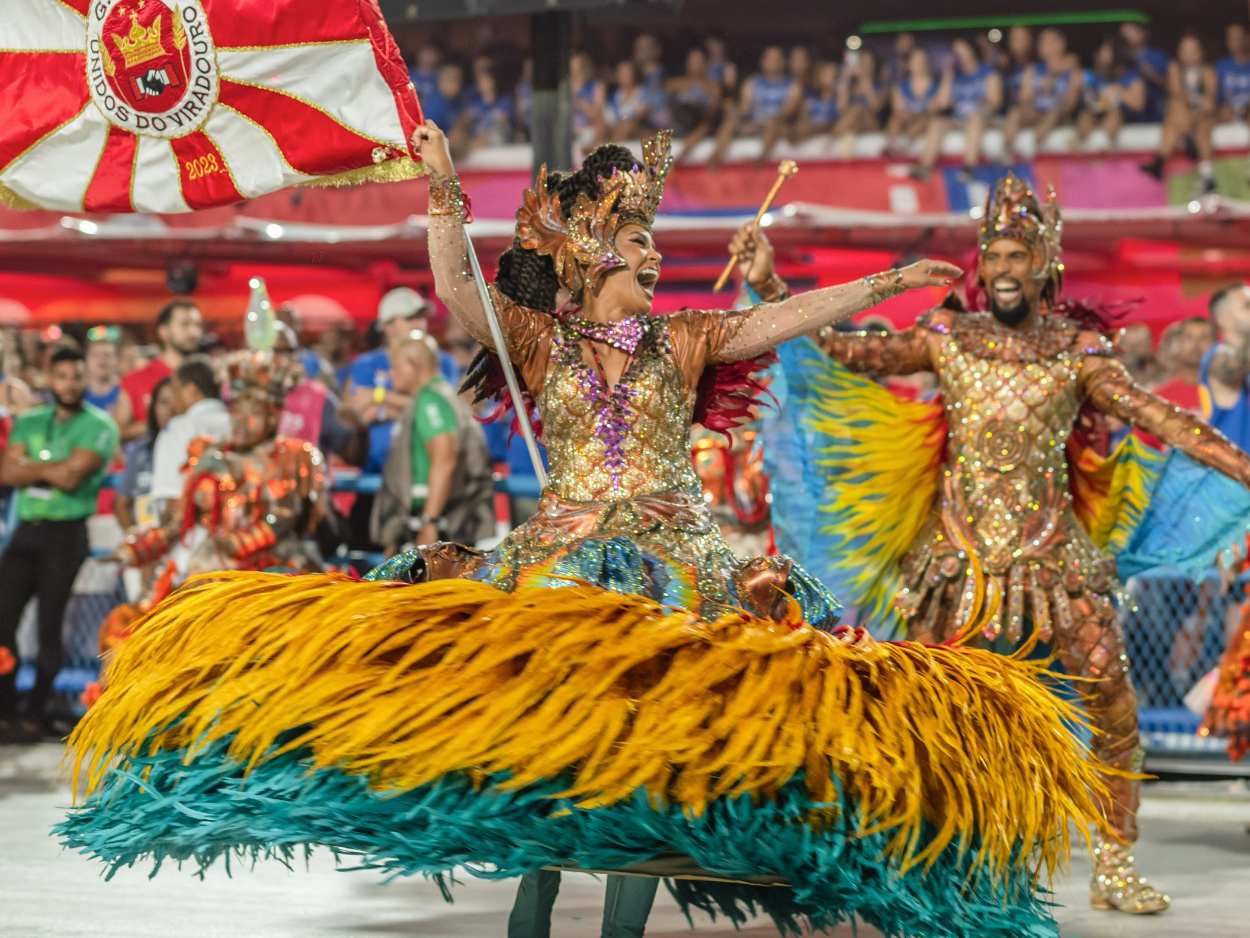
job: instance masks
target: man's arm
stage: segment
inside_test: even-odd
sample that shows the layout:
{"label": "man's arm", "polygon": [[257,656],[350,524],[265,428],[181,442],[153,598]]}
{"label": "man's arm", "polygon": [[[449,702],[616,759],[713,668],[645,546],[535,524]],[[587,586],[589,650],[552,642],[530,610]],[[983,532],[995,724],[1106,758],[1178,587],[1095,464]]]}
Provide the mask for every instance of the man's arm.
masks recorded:
{"label": "man's arm", "polygon": [[84,447],[75,447],[64,461],[47,463],[43,472],[46,481],[65,492],[73,492],[85,480],[103,466],[106,457],[94,450]]}
{"label": "man's arm", "polygon": [[1153,434],[1166,444],[1177,447],[1197,461],[1245,485],[1250,487],[1250,457],[1218,431],[1193,414],[1178,407],[1135,384],[1124,365],[1114,358],[1089,356],[1085,359],[1079,376],[1086,396],[1101,411]]}
{"label": "man's arm", "polygon": [[1228,407],[1233,405],[1239,396],[1244,383],[1250,372],[1250,341],[1237,344],[1222,341],[1213,350],[1207,373],[1214,403],[1219,407]]}
{"label": "man's arm", "polygon": [[30,459],[25,442],[11,441],[5,450],[2,466],[0,466],[0,480],[4,484],[18,489],[47,482],[43,472],[50,463]]}
{"label": "man's arm", "polygon": [[[427,483],[427,494],[422,513],[431,518],[441,517],[446,509],[449,498],[454,474],[458,461],[457,436],[454,432],[443,432],[430,437],[423,442],[430,461]],[[418,534],[417,543],[428,543],[438,539],[437,531],[427,531],[424,527]],[[432,539],[425,537],[431,533],[435,534]]]}
{"label": "man's arm", "polygon": [[119,429],[122,441],[128,441],[141,435],[147,431],[146,422],[134,419],[133,405],[126,388],[123,387],[114,404],[112,415]]}
{"label": "man's arm", "polygon": [[904,375],[933,370],[928,331],[920,326],[913,326],[908,329],[895,333],[861,331],[852,333],[840,332],[831,328],[823,330],[814,337],[826,353],[853,372],[874,375]]}

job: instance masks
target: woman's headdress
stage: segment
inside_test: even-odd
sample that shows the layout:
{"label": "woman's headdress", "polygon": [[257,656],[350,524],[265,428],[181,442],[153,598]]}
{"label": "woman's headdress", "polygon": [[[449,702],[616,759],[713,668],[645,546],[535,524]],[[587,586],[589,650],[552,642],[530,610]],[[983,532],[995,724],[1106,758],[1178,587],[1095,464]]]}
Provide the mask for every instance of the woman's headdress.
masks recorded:
{"label": "woman's headdress", "polygon": [[614,169],[608,178],[599,177],[597,195],[593,200],[582,192],[567,214],[556,193],[548,192],[546,165],[541,166],[535,187],[526,191],[517,214],[516,236],[522,246],[552,258],[557,276],[564,287],[575,295],[624,262],[615,252],[614,241],[617,232],[626,221],[652,226],[662,195],[665,177],[672,166],[671,131],[661,131],[643,143],[643,162],[626,171]]}
{"label": "woman's headdress", "polygon": [[1033,271],[1036,279],[1048,281],[1052,300],[1058,295],[1062,282],[1063,264],[1060,257],[1061,247],[1062,219],[1053,187],[1048,186],[1048,199],[1043,207],[1026,181],[1009,172],[998,180],[994,189],[987,198],[979,230],[979,251],[984,252],[993,241],[1002,238],[1017,240],[1042,253],[1042,265]]}

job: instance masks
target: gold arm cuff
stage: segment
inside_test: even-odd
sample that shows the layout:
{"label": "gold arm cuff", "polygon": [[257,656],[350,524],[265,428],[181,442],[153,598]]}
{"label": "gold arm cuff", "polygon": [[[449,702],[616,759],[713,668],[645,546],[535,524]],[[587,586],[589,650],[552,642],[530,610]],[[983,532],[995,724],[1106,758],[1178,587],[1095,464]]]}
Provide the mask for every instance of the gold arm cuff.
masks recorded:
{"label": "gold arm cuff", "polygon": [[428,215],[433,216],[456,216],[464,218],[465,214],[465,204],[458,177],[454,176],[447,180],[439,182],[432,175],[429,179],[429,196]]}

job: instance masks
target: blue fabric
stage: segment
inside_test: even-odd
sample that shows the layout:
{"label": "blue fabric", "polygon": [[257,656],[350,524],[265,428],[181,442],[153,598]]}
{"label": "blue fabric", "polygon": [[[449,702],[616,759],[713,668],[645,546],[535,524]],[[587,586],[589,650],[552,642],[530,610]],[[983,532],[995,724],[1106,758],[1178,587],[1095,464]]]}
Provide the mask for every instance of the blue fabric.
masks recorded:
{"label": "blue fabric", "polygon": [[1236,109],[1244,109],[1250,106],[1250,58],[1240,62],[1230,56],[1223,58],[1216,62],[1214,68],[1217,79],[1217,100],[1219,104],[1231,106]]}
{"label": "blue fabric", "polygon": [[1247,386],[1250,382],[1250,378],[1244,382],[1236,400],[1231,407],[1220,407],[1215,404],[1209,379],[1209,366],[1219,344],[1211,346],[1204,354],[1201,360],[1199,370],[1199,381],[1205,390],[1211,405],[1211,412],[1207,417],[1209,423],[1227,436],[1241,449],[1250,451],[1250,397]]}
{"label": "blue fabric", "polygon": [[904,108],[909,113],[925,113],[928,109],[930,103],[937,93],[939,83],[936,77],[931,77],[927,87],[918,91],[914,88],[911,75],[907,75],[901,79],[897,86],[903,100]]}
{"label": "blue fabric", "polygon": [[984,104],[986,99],[988,78],[994,73],[993,67],[985,63],[981,63],[970,73],[955,69],[952,76],[951,89],[953,111],[956,117],[965,117],[973,113]]}
{"label": "blue fabric", "polygon": [[123,468],[115,488],[115,495],[132,499],[150,492],[151,484],[153,453],[153,442],[146,434],[123,445]]}
{"label": "blue fabric", "polygon": [[413,84],[418,100],[421,104],[424,113],[428,116],[428,111],[426,107],[427,100],[438,94],[437,85],[437,71],[423,71],[413,66],[409,71],[410,80]]}
{"label": "blue fabric", "polygon": [[836,122],[839,116],[838,105],[836,93],[826,98],[821,98],[815,90],[808,88],[805,93],[805,102],[808,119],[815,124],[830,124]]}
{"label": "blue fabric", "polygon": [[[360,354],[349,365],[348,376],[353,387],[371,389],[377,387],[392,390],[389,356],[384,346]],[[369,450],[361,472],[377,474],[381,472],[388,452],[394,424],[393,420],[379,421],[371,420],[369,424]],[[455,386],[459,371],[454,359],[446,350],[439,348],[439,372]]]}
{"label": "blue fabric", "polygon": [[793,81],[788,75],[778,79],[769,79],[761,74],[757,74],[748,79],[751,92],[751,101],[748,119],[755,122],[760,122],[779,114],[788,99]]}
{"label": "blue fabric", "polygon": [[1043,90],[1043,82],[1050,71],[1044,63],[1038,62],[1033,67],[1033,106],[1039,111],[1045,111],[1050,110],[1062,104],[1068,92],[1070,86],[1072,71],[1068,70],[1056,73],[1052,78],[1049,89]]}
{"label": "blue fabric", "polygon": [[[1166,51],[1156,47],[1145,47],[1134,55],[1134,64],[1144,77],[1148,71],[1152,72],[1160,76],[1161,81],[1166,82],[1170,58]],[[1147,104],[1144,119],[1149,122],[1160,122],[1163,118],[1167,92],[1165,88],[1147,80]]]}
{"label": "blue fabric", "polygon": [[1172,567],[1193,578],[1199,578],[1212,567],[1217,553],[1242,543],[1244,533],[1250,529],[1250,493],[1241,484],[1199,464],[1178,449],[1171,449],[1168,454],[1141,521],[1116,559],[1120,575],[1126,578],[1157,567]]}
{"label": "blue fabric", "polygon": [[97,394],[86,387],[84,391],[84,400],[89,403],[107,412],[111,412],[113,407],[116,402],[120,392],[120,384],[116,384],[103,394]]}
{"label": "blue fabric", "polygon": [[[189,760],[186,752],[163,750],[130,759],[125,768],[114,768],[105,792],[90,797],[53,830],[66,846],[105,860],[107,879],[122,867],[151,860],[154,874],[165,860],[188,862],[200,873],[215,863],[271,857],[289,865],[317,845],[329,847],[350,868],[375,868],[392,875],[434,876],[448,899],[452,869],[459,866],[481,878],[509,878],[546,865],[572,862],[585,868],[611,868],[643,861],[674,849],[719,875],[774,874],[789,880],[790,890],[723,883],[680,883],[673,889],[682,905],[721,913],[741,925],[756,907],[772,915],[780,930],[796,933],[805,916],[816,926],[832,926],[856,913],[887,936],[922,935],[931,938],[1041,938],[1058,935],[1046,902],[1033,896],[1023,861],[1001,878],[975,872],[976,839],[950,846],[930,865],[903,870],[883,858],[891,830],[858,835],[856,801],[844,792],[833,806],[811,803],[801,779],[791,779],[770,799],[719,797],[698,815],[638,792],[629,800],[590,809],[557,797],[565,778],[509,790],[500,774],[476,780],[458,774],[406,791],[372,790],[368,777],[331,768],[311,769],[306,752],[268,753],[248,774],[225,754],[228,738],[208,743]],[[821,824],[810,821],[820,809]]]}
{"label": "blue fabric", "polygon": [[778,359],[769,370],[769,388],[777,401],[777,407],[763,410],[759,423],[764,465],[768,473],[774,538],[778,551],[796,559],[807,571],[838,594],[846,595],[837,586],[840,576],[831,550],[823,550],[818,521],[818,505],[823,496],[824,474],[811,471],[813,457],[809,452],[809,434],[802,424],[807,414],[806,403],[814,395],[808,378],[825,366],[826,358],[810,339],[801,338],[780,344],[776,350]]}

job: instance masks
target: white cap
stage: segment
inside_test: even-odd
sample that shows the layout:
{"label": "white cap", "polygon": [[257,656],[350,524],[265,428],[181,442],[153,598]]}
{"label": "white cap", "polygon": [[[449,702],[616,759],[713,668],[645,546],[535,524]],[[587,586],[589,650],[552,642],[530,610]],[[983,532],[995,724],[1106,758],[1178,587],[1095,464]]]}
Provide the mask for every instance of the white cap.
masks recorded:
{"label": "white cap", "polygon": [[426,313],[429,309],[429,303],[419,292],[407,287],[399,287],[391,290],[382,297],[379,303],[377,313],[377,320],[381,325],[396,319],[410,317],[420,313]]}

